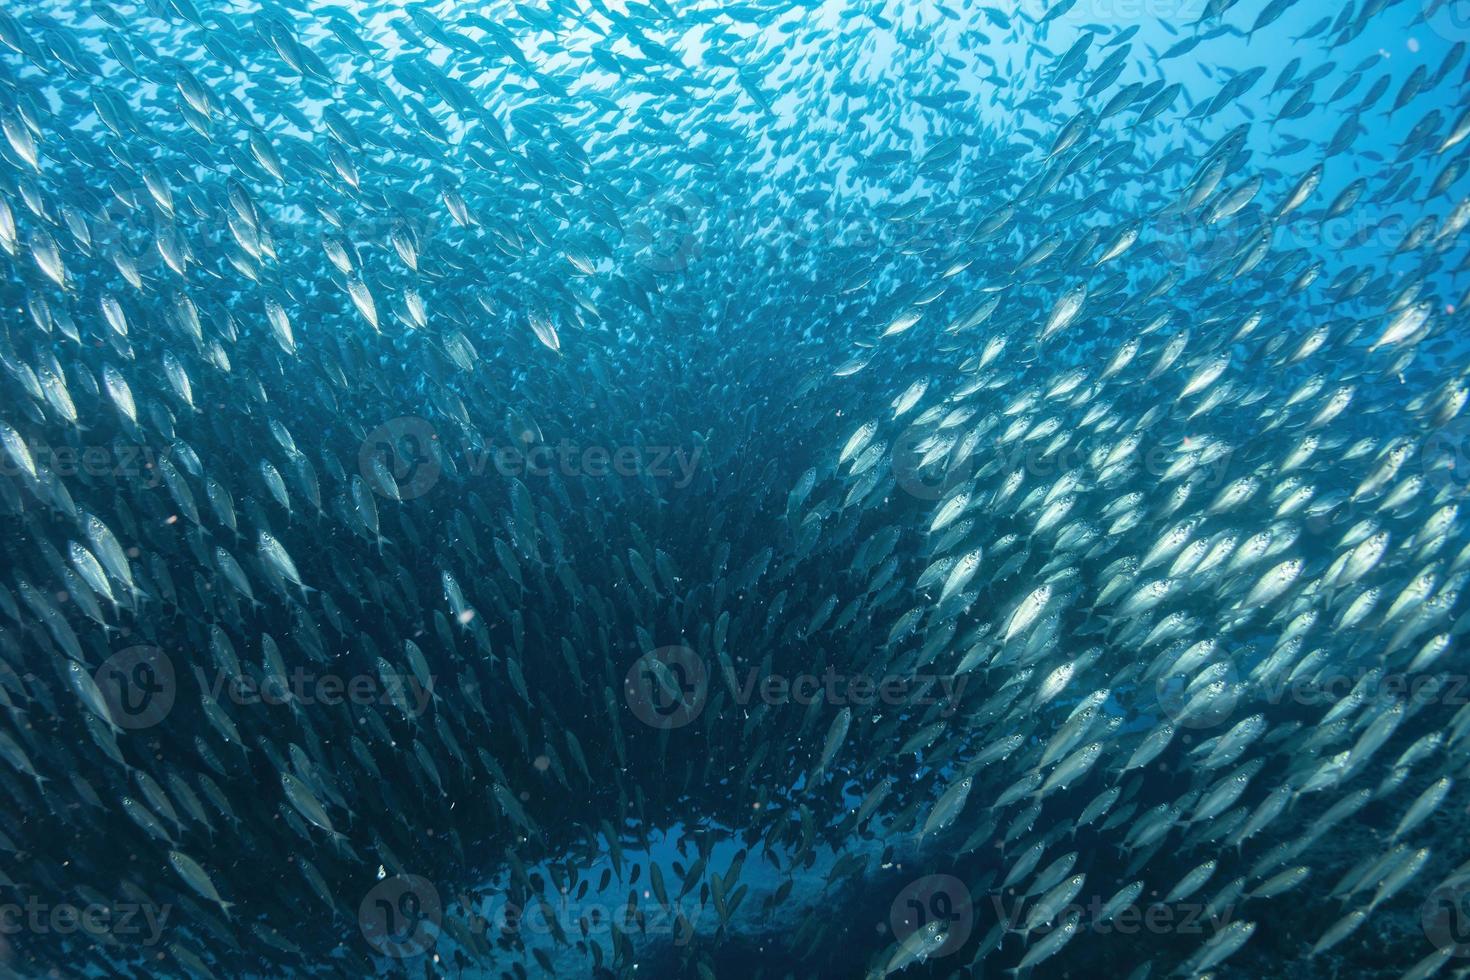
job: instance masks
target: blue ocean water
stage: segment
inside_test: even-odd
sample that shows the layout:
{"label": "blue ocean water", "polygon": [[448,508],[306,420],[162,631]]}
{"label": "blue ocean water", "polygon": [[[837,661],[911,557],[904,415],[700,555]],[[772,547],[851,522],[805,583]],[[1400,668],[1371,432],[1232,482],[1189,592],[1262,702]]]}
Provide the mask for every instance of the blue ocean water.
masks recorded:
{"label": "blue ocean water", "polygon": [[13,816],[0,830],[0,972],[17,976],[830,977],[1460,976],[1468,963],[1466,586],[1470,578],[1465,318],[1470,5],[1463,0],[1157,0],[343,3],[96,0],[0,8],[0,776]]}

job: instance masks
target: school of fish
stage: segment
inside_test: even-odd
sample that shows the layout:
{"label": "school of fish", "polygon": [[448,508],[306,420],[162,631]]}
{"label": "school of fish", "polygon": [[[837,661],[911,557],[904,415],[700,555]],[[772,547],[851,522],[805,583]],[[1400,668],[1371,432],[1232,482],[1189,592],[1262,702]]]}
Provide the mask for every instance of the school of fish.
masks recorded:
{"label": "school of fish", "polygon": [[[1401,38],[1440,25],[1457,0],[1202,0],[1162,24],[1087,16],[1088,1],[542,0],[488,4],[65,0],[0,7],[0,779],[0,976],[833,977],[1466,976],[1470,940],[1422,910],[1470,914],[1470,671],[1470,513],[1459,513],[1469,486],[1470,29],[1416,59]],[[35,904],[160,912],[158,931],[8,927]],[[900,931],[887,909],[904,882],[950,875],[974,922],[943,914]],[[1202,932],[1108,929],[1125,912],[1195,903]],[[870,678],[893,698],[793,697],[797,678]],[[488,915],[489,896],[544,913],[539,932]]]}

